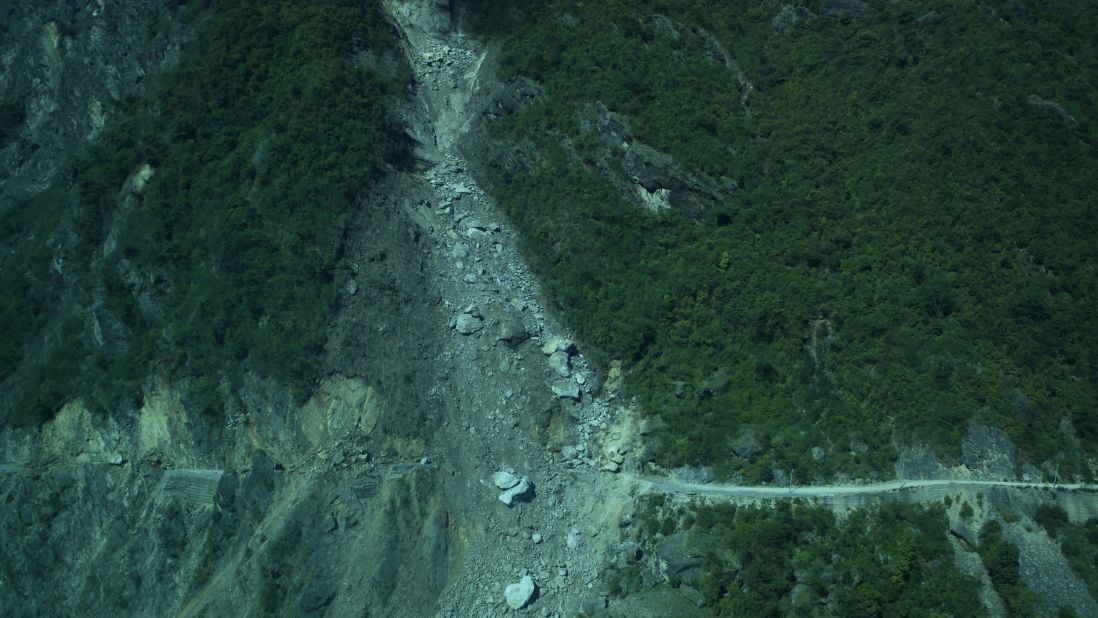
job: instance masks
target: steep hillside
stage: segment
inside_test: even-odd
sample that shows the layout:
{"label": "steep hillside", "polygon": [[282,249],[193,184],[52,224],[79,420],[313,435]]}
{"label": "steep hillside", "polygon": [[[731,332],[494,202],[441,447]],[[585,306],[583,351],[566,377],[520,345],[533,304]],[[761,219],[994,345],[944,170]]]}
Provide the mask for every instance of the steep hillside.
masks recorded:
{"label": "steep hillside", "polygon": [[103,412],[133,409],[149,376],[176,381],[191,380],[197,407],[219,416],[225,392],[237,389],[244,371],[280,381],[301,396],[318,375],[327,328],[349,274],[336,268],[355,206],[369,184],[377,182],[385,162],[408,158],[385,102],[406,76],[364,68],[373,50],[394,44],[378,12],[338,5],[290,7],[233,3],[230,8],[215,7],[188,56],[167,74],[155,76],[147,93],[128,102],[122,115],[44,191],[13,200],[6,208],[4,288],[20,292],[6,296],[0,311],[10,336],[4,340],[0,372],[10,383],[0,410],[11,424],[41,422],[69,397],[82,396],[88,405]]}
{"label": "steep hillside", "polygon": [[1098,22],[1085,5],[1007,0],[809,0],[801,7],[776,2],[505,0],[107,0],[26,4],[0,9],[0,537],[0,607],[10,616],[615,616],[1086,616],[1098,614],[1096,440],[1095,162],[1093,128]]}
{"label": "steep hillside", "polygon": [[[8,615],[150,615],[302,612],[343,605],[391,615],[390,605],[417,614],[432,612],[437,596],[408,597],[408,589],[440,587],[447,577],[447,510],[433,475],[416,465],[433,430],[422,395],[433,377],[431,341],[410,335],[438,322],[411,220],[388,196],[411,192],[397,170],[411,167],[411,147],[400,121],[409,75],[395,31],[379,5],[347,2],[175,2],[125,8],[110,4],[7,9],[4,61],[22,69],[5,72],[5,156],[14,157],[0,200],[2,342],[0,346],[0,528],[4,555],[0,603]],[[439,568],[418,568],[427,555]]]}
{"label": "steep hillside", "polygon": [[586,341],[627,366],[628,384],[647,413],[662,420],[660,463],[713,465],[721,475],[765,482],[822,479],[834,475],[890,477],[899,454],[912,446],[930,446],[945,465],[958,462],[974,421],[1001,428],[1021,451],[1016,474],[1093,476],[1095,418],[1095,196],[1098,165],[1091,119],[1096,111],[1094,12],[1071,2],[818,2],[795,8],[774,3],[558,2],[497,5],[483,13],[482,27],[499,42],[500,87],[484,120],[485,138],[471,144],[504,207],[523,231],[528,254]]}

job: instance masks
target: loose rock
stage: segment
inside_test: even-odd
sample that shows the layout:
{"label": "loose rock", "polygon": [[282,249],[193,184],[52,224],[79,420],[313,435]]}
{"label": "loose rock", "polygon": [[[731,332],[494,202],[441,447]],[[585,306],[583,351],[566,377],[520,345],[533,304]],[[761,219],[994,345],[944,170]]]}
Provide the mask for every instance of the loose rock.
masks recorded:
{"label": "loose rock", "polygon": [[510,344],[515,344],[527,339],[529,335],[521,321],[514,317],[509,316],[501,320],[499,330],[498,339],[506,342]]}
{"label": "loose rock", "polygon": [[542,346],[542,352],[547,355],[551,355],[559,351],[569,352],[573,347],[573,343],[567,338],[559,336],[553,336]]}
{"label": "loose rock", "polygon": [[563,378],[568,378],[571,373],[570,360],[568,352],[563,351],[557,351],[550,355],[549,360],[549,364],[550,368]]}
{"label": "loose rock", "polygon": [[509,471],[497,471],[492,478],[494,483],[500,490],[507,490],[514,487],[520,483],[521,479]]}
{"label": "loose rock", "polygon": [[580,388],[576,383],[569,381],[557,381],[551,387],[554,395],[560,398],[569,398],[578,400],[580,396]]}
{"label": "loose rock", "polygon": [[523,608],[533,597],[536,590],[536,586],[532,578],[528,575],[521,577],[519,582],[508,585],[504,591],[505,600],[510,608],[516,610]]}
{"label": "loose rock", "polygon": [[455,323],[455,329],[460,333],[464,335],[470,335],[479,331],[483,328],[483,322],[480,318],[468,313],[462,313],[457,319]]}
{"label": "loose rock", "polygon": [[513,506],[516,501],[528,499],[533,486],[527,477],[522,477],[519,482],[499,495],[498,499],[509,507]]}

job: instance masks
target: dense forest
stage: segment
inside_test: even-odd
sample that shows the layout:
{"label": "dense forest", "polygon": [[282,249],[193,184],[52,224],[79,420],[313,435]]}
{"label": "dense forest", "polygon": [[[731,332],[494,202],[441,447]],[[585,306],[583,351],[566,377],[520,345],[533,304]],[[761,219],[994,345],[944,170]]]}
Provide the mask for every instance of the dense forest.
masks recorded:
{"label": "dense forest", "polygon": [[[0,379],[28,362],[30,394],[16,406],[13,422],[38,422],[75,395],[97,410],[124,409],[137,403],[148,375],[190,383],[195,408],[219,415],[223,394],[245,371],[274,379],[301,394],[314,380],[327,325],[338,305],[337,265],[346,220],[387,164],[405,162],[409,151],[387,109],[393,92],[401,92],[408,78],[395,63],[387,75],[371,67],[371,50],[392,50],[393,32],[376,4],[331,0],[320,2],[191,2],[187,7],[191,19],[206,20],[180,65],[154,78],[143,96],[129,102],[109,131],[69,165],[51,188],[7,209],[0,235],[12,254],[0,275],[0,318],[5,336],[0,343]],[[15,121],[21,112],[3,105],[0,131]]]}
{"label": "dense forest", "polygon": [[[671,586],[690,586],[704,595],[704,606],[715,615],[730,616],[826,615],[847,616],[981,616],[977,581],[958,572],[946,534],[946,519],[941,504],[928,506],[888,504],[857,510],[840,519],[830,508],[783,501],[770,505],[746,506],[715,504],[673,505],[662,496],[647,498],[640,511],[638,539],[644,553],[668,556],[667,544],[682,541],[682,554],[699,556],[698,568],[670,575]],[[642,560],[616,566],[610,571],[611,589],[618,594],[630,594],[649,584]],[[694,564],[684,559],[671,564]]]}
{"label": "dense forest", "polygon": [[[664,419],[661,461],[667,465],[714,464],[720,473],[766,483],[780,470],[807,481],[837,473],[889,477],[899,444],[928,444],[948,461],[956,456],[971,419],[1000,426],[1035,463],[1058,457],[1077,473],[1090,474],[1079,458],[1098,444],[1098,340],[1095,128],[1098,15],[1084,3],[981,0],[852,3],[856,11],[827,9],[836,3],[808,2],[804,12],[773,3],[610,1],[517,3],[487,14],[485,27],[500,41],[502,78],[536,82],[540,96],[489,123],[494,140],[485,173],[526,238],[527,252],[587,344],[629,366],[628,383],[646,411]],[[700,208],[646,212],[621,192],[622,159],[590,120],[597,102],[627,126],[636,143],[671,156],[690,176],[733,189]]]}

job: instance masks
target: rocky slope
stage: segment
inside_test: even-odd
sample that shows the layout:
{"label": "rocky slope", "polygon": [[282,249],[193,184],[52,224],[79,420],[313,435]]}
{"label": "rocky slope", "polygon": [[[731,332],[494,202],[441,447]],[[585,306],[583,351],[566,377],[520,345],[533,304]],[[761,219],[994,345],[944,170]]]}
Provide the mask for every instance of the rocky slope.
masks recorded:
{"label": "rocky slope", "polygon": [[[636,493],[657,490],[681,493],[686,485],[638,483],[644,451],[630,403],[617,394],[618,368],[600,376],[551,306],[523,259],[515,230],[477,180],[469,142],[479,114],[539,96],[536,83],[500,85],[492,81],[493,55],[463,29],[466,7],[443,0],[386,1],[385,5],[403,46],[375,56],[373,62],[408,62],[415,80],[407,99],[393,102],[415,144],[416,163],[370,188],[346,233],[347,286],[323,356],[324,376],[304,406],[294,402],[278,384],[250,377],[218,421],[200,418],[178,385],[150,382],[135,413],[103,418],[72,401],[42,428],[0,431],[0,549],[0,604],[16,616],[93,615],[566,616],[605,611],[607,616],[686,615],[697,610],[693,600],[665,586],[611,602],[603,568],[612,561],[636,561],[643,552],[629,541]],[[60,3],[52,11],[9,8],[2,26],[13,35],[3,51],[3,99],[28,100],[28,112],[1,147],[6,193],[41,189],[70,149],[111,123],[111,102],[140,91],[141,75],[172,63],[186,35],[169,18],[149,48],[118,49],[149,24],[115,5],[76,9]],[[1026,550],[1021,567],[1053,607],[1068,605],[1089,613],[1096,606],[1066,568],[1055,544],[1031,524],[1038,499],[1006,488],[987,499],[1015,519],[1005,534]],[[949,513],[957,560],[985,581],[984,601],[992,615],[1003,608],[971,546],[980,522],[1001,517],[991,506],[965,521],[958,501]],[[672,160],[637,159],[638,170],[680,180]],[[1059,496],[1075,520],[1091,513],[1092,500]],[[619,133],[604,107],[592,120],[609,140]],[[642,205],[660,210],[662,193],[630,187]],[[873,503],[856,496],[831,500],[840,511]],[[659,554],[642,558],[654,573],[662,573]],[[939,499],[948,489],[935,487],[917,499]],[[166,4],[140,7],[162,17]]]}
{"label": "rocky slope", "polygon": [[[391,5],[417,79],[416,97],[399,104],[420,143],[418,171],[395,171],[368,199],[347,234],[349,284],[325,354],[326,377],[303,407],[295,404],[278,384],[249,377],[221,424],[196,416],[183,391],[170,384],[150,384],[136,413],[103,418],[74,400],[38,430],[6,428],[0,439],[0,495],[9,507],[0,518],[5,554],[15,557],[0,567],[0,600],[17,615],[197,615],[314,613],[330,615],[449,616],[496,615],[511,608],[544,615],[572,615],[607,603],[599,576],[605,552],[614,545],[629,486],[606,481],[628,461],[626,434],[606,429],[628,416],[545,308],[536,283],[518,256],[514,236],[455,149],[465,118],[462,93],[473,93],[481,51],[448,28],[449,8],[432,2]],[[90,139],[108,118],[92,121],[87,109],[57,113],[51,130]],[[20,165],[46,180],[52,167],[29,160]],[[92,57],[87,65],[118,68],[107,59]],[[59,149],[41,161],[62,160]]]}

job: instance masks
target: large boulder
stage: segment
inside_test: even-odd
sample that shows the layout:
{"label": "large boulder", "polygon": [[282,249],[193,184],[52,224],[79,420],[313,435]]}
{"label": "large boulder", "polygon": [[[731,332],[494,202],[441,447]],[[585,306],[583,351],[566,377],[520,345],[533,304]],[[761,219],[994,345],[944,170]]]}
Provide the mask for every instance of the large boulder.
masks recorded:
{"label": "large boulder", "polygon": [[550,355],[548,363],[551,369],[558,375],[563,378],[567,378],[571,375],[570,357],[567,351],[557,351]]}
{"label": "large boulder", "polygon": [[498,499],[509,507],[514,506],[515,503],[531,499],[533,492],[533,483],[526,477],[522,477],[517,484],[514,485],[499,495]]}
{"label": "large boulder", "polygon": [[471,335],[479,331],[483,328],[483,320],[477,316],[467,313],[460,314],[455,322],[455,330],[459,333],[465,335]]}
{"label": "large boulder", "polygon": [[580,398],[580,388],[575,382],[562,380],[552,384],[551,388],[554,395],[559,398],[567,398],[577,400]]}
{"label": "large boulder", "polygon": [[518,610],[526,606],[533,598],[537,589],[536,585],[530,576],[526,575],[521,578],[519,582],[507,585],[504,591],[505,600],[508,606],[514,610]]}
{"label": "large boulder", "polygon": [[498,340],[503,341],[513,346],[527,339],[529,335],[522,322],[516,316],[506,316],[500,320],[498,335]]}
{"label": "large boulder", "polygon": [[560,336],[552,336],[542,347],[542,352],[547,355],[551,355],[558,352],[564,352],[568,353],[574,351],[574,344],[570,339]]}
{"label": "large boulder", "polygon": [[508,490],[514,487],[520,483],[521,479],[511,472],[502,470],[496,472],[493,477],[494,484],[501,490]]}

